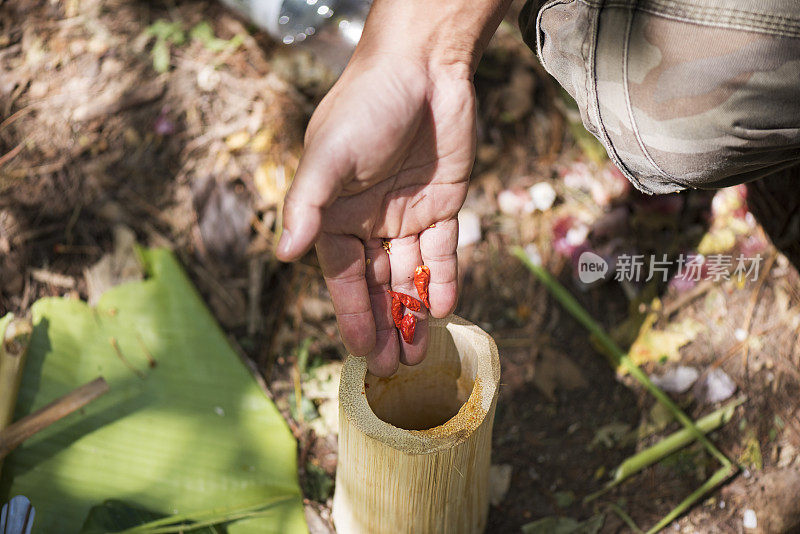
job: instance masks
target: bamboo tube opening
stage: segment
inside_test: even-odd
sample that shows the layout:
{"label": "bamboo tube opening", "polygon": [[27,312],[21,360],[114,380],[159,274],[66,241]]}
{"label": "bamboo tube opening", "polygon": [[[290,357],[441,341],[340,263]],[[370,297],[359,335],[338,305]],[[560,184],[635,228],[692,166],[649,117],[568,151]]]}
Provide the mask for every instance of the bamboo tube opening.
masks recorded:
{"label": "bamboo tube opening", "polygon": [[442,319],[429,318],[429,348],[424,362],[414,367],[402,366],[394,377],[380,378],[367,373],[366,359],[348,356],[342,372],[339,395],[339,461],[333,507],[333,519],[339,533],[479,533],[484,529],[488,512],[488,476],[491,452],[491,437],[500,373],[497,349],[491,337],[476,326],[455,316]]}
{"label": "bamboo tube opening", "polygon": [[401,429],[410,430],[425,430],[442,425],[455,416],[473,391],[476,371],[476,354],[470,350],[461,355],[451,337],[445,337],[435,352],[429,353],[424,361],[418,365],[412,367],[401,365],[396,374],[389,378],[377,377],[367,371],[365,379],[365,392],[370,407],[379,419]]}

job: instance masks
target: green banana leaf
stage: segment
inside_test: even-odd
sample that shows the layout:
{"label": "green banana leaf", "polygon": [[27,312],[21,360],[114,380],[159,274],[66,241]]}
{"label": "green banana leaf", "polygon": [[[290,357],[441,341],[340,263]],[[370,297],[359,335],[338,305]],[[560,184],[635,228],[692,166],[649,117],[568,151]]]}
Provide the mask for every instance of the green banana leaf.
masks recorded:
{"label": "green banana leaf", "polygon": [[94,309],[81,301],[46,297],[32,306],[34,330],[15,417],[22,417],[102,374],[109,383],[111,392],[34,436],[7,458],[0,484],[0,496],[26,495],[37,509],[34,533],[78,532],[92,507],[116,498],[159,514],[206,515],[209,509],[240,509],[269,501],[278,503],[256,517],[226,524],[229,534],[307,532],[297,477],[296,442],[278,411],[243,365],[171,253],[163,250],[142,250],[141,255],[149,276],[145,281],[125,284],[107,291]]}
{"label": "green banana leaf", "polygon": [[[96,534],[115,533],[159,519],[163,519],[165,514],[157,514],[147,510],[132,506],[122,501],[112,499],[91,508],[85,522],[79,534]],[[192,534],[225,534],[225,529],[221,527],[204,527],[192,530]]]}

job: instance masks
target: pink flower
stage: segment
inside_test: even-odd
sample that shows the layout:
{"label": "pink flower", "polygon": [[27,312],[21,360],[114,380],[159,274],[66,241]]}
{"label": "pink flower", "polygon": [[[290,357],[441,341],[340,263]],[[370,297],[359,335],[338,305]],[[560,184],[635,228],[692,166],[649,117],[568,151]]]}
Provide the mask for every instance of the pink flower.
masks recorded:
{"label": "pink flower", "polygon": [[568,215],[569,216],[563,216],[556,220],[552,227],[552,241],[554,250],[563,256],[567,257],[571,257],[577,248],[585,244],[589,233],[589,227],[583,223]]}

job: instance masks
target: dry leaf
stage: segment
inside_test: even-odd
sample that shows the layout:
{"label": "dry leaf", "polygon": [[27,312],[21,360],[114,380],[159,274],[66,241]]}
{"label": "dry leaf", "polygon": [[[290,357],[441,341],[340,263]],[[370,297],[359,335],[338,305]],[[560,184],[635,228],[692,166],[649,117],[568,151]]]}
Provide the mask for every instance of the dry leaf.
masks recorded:
{"label": "dry leaf", "polygon": [[650,314],[646,319],[641,328],[638,336],[630,348],[629,356],[637,366],[647,362],[656,362],[664,360],[673,361],[680,359],[679,349],[695,339],[697,335],[705,329],[705,325],[692,318],[687,318],[681,321],[671,323],[663,330],[654,330],[652,326],[656,318],[656,314]]}
{"label": "dry leaf", "polygon": [[512,466],[508,464],[501,464],[497,465],[491,465],[489,473],[489,483],[490,501],[493,506],[498,506],[501,504],[509,490],[512,472]]}
{"label": "dry leaf", "polygon": [[566,355],[552,350],[544,349],[537,361],[533,379],[534,384],[550,401],[555,401],[555,392],[558,387],[567,390],[581,389],[588,386],[587,380],[583,377],[581,369]]}
{"label": "dry leaf", "polygon": [[233,151],[241,149],[245,147],[250,140],[250,135],[245,131],[241,131],[228,136],[225,142],[229,149]]}
{"label": "dry leaf", "polygon": [[262,200],[270,207],[277,205],[281,202],[290,182],[285,169],[284,165],[277,165],[272,162],[265,162],[256,169],[254,176],[254,184]]}

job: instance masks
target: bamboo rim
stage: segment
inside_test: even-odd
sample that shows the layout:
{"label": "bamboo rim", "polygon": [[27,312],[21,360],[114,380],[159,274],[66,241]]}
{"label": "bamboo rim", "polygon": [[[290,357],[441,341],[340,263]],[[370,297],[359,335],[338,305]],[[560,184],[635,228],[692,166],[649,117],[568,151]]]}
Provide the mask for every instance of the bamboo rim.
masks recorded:
{"label": "bamboo rim", "polygon": [[455,415],[441,425],[425,430],[405,430],[380,419],[373,411],[367,398],[365,384],[367,366],[365,358],[348,356],[343,367],[340,385],[340,409],[345,417],[361,432],[385,445],[408,454],[429,454],[447,450],[467,440],[482,423],[490,412],[496,399],[500,375],[499,357],[496,345],[492,338],[477,326],[455,315],[443,319],[429,318],[429,329],[446,328],[460,353],[468,350],[474,354],[475,376],[471,393]]}

